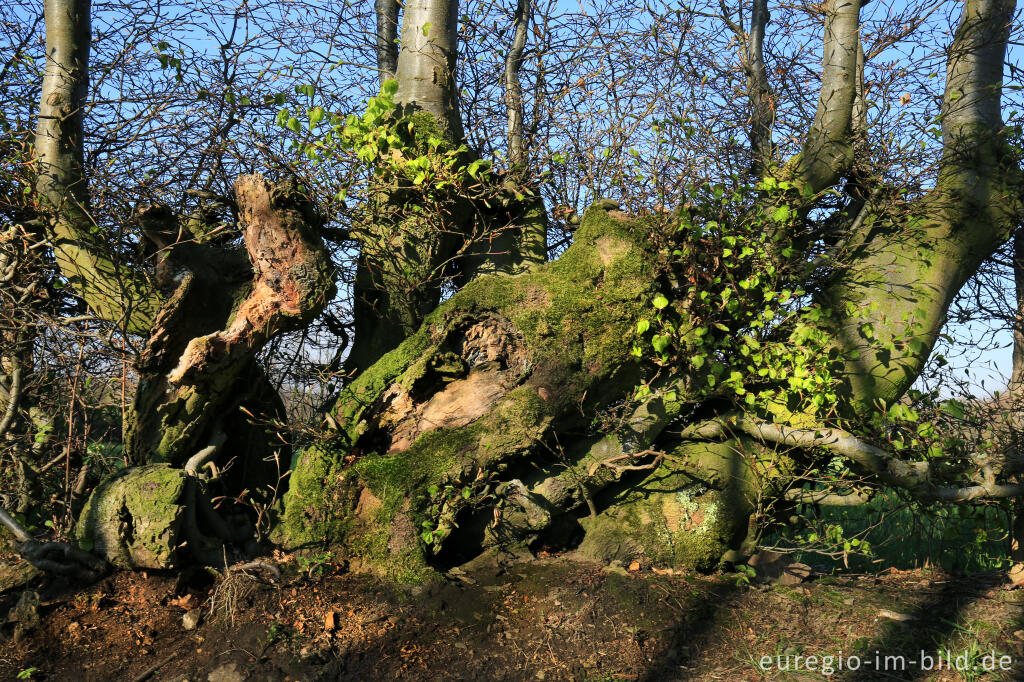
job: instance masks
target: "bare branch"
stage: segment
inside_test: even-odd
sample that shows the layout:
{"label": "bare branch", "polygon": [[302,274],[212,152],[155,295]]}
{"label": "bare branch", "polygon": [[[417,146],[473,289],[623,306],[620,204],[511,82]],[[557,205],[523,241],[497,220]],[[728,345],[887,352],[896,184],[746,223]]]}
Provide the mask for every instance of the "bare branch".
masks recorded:
{"label": "bare branch", "polygon": [[504,73],[506,102],[508,122],[507,126],[508,136],[509,162],[511,167],[523,166],[526,162],[523,138],[523,94],[519,76],[531,13],[531,0],[519,0],[514,17],[514,31],[512,43],[506,57]]}
{"label": "bare branch", "polygon": [[1001,499],[1024,495],[1024,486],[999,484],[989,479],[979,485],[960,487],[938,487],[931,482],[932,467],[929,463],[902,460],[844,430],[834,428],[816,429],[793,428],[740,416],[698,423],[682,431],[682,437],[689,440],[728,436],[734,432],[742,432],[761,441],[801,448],[820,447],[849,460],[887,484],[905,489],[919,498],[955,502],[983,499]]}
{"label": "bare branch", "polygon": [[398,56],[397,34],[399,6],[398,0],[376,0],[374,4],[377,24],[376,45],[377,62],[381,84],[386,80],[395,78],[397,70]]}
{"label": "bare branch", "polygon": [[6,389],[7,397],[7,404],[5,408],[3,417],[0,421],[0,439],[4,436],[12,424],[20,402],[22,391],[22,366],[18,358],[16,353],[11,356],[10,361],[12,365],[10,377],[10,386]]}
{"label": "bare branch", "polygon": [[815,118],[800,154],[792,160],[794,175],[810,193],[817,193],[835,184],[852,162],[853,154],[850,136],[856,90],[858,55],[860,50],[859,23],[860,0],[828,0],[825,4],[824,52],[822,82]]}
{"label": "bare branch", "polygon": [[873,497],[873,490],[859,490],[843,494],[833,493],[826,490],[809,490],[794,488],[785,492],[784,499],[801,504],[814,504],[824,506],[857,506],[868,503]]}

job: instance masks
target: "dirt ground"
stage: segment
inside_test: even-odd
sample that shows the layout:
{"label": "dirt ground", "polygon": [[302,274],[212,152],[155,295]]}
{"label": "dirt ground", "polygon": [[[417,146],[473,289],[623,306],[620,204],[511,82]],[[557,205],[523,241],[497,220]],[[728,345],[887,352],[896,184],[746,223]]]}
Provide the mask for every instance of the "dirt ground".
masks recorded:
{"label": "dirt ground", "polygon": [[279,555],[268,561],[282,571],[279,579],[263,568],[233,571],[217,577],[201,570],[185,576],[119,573],[86,588],[37,579],[26,596],[21,588],[0,595],[0,679],[231,682],[243,680],[640,680],[979,680],[1024,680],[1024,591],[1004,589],[995,573],[960,577],[931,572],[892,572],[882,575],[825,575],[791,586],[750,584],[738,575],[682,575],[647,566],[598,566],[559,556],[451,576],[443,583],[410,591],[389,587],[368,576],[349,573],[325,556],[315,559]]}

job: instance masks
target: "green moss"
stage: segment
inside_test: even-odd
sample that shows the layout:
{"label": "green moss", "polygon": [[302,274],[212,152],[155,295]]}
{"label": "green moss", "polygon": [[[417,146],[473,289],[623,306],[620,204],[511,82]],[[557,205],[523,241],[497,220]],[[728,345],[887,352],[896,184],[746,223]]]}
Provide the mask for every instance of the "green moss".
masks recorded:
{"label": "green moss", "polygon": [[181,530],[185,511],[181,504],[188,478],[184,471],[162,464],[151,464],[124,470],[102,482],[93,492],[86,504],[75,529],[75,537],[80,546],[90,549],[120,568],[139,568],[164,569],[176,566],[179,562],[178,551],[182,541]]}
{"label": "green moss", "polygon": [[355,507],[357,490],[353,483],[353,475],[341,467],[343,453],[329,444],[322,443],[313,445],[296,455],[289,479],[289,486],[275,510],[271,541],[291,549],[319,548],[344,542],[351,527],[351,513]]}
{"label": "green moss", "polygon": [[358,376],[340,395],[332,410],[333,418],[351,442],[363,432],[359,420],[364,411],[393,383],[410,369],[417,361],[425,355],[431,344],[431,336],[429,327],[425,325],[396,348],[383,356],[369,368]]}
{"label": "green moss", "polygon": [[740,524],[745,526],[750,511],[733,507],[725,494],[664,470],[655,474],[663,478],[657,487],[662,487],[670,479],[675,481],[673,490],[644,489],[632,492],[596,517],[580,520],[586,534],[578,550],[581,555],[602,562],[618,559],[624,561],[642,557],[656,564],[705,571],[714,569],[733,542]]}
{"label": "green moss", "polygon": [[676,449],[668,460],[641,483],[625,492],[607,509],[596,516],[580,521],[587,533],[578,551],[585,556],[605,563],[613,559],[628,560],[641,556],[657,564],[707,571],[715,568],[726,551],[737,547],[745,537],[753,499],[760,481],[751,475],[742,444],[734,441],[722,443],[690,443]]}
{"label": "green moss", "polygon": [[[633,367],[625,339],[648,304],[654,284],[650,261],[634,243],[634,233],[648,228],[599,210],[588,211],[573,246],[559,260],[514,276],[478,277],[427,316],[422,327],[356,379],[345,391],[332,411],[340,435],[338,448],[381,447],[374,432],[383,394],[395,385],[409,393],[428,372],[459,376],[464,364],[451,359],[461,332],[487,315],[506,319],[523,339],[529,374],[480,419],[460,428],[441,428],[421,433],[405,452],[360,454],[347,471],[338,464],[343,453],[314,449],[296,464],[275,540],[291,546],[315,543],[340,544],[373,571],[405,580],[429,575],[428,555],[445,538],[457,509],[476,503],[472,489],[464,500],[432,500],[448,484],[465,487],[464,476],[494,476],[501,466],[534,448],[554,419],[577,412],[588,394],[595,403],[614,392],[600,390],[619,380],[619,389],[633,384],[620,378],[622,366]],[[346,481],[342,487],[365,497],[358,502],[350,497],[344,506],[331,499],[341,479]],[[429,547],[421,536],[424,527],[437,533]],[[319,518],[325,514],[348,517],[331,523]]]}

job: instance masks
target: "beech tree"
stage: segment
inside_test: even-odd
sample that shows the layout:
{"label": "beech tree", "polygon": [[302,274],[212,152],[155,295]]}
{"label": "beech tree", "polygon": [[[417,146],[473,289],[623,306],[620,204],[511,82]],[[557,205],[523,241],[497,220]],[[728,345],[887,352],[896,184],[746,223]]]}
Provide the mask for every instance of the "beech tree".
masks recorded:
{"label": "beech tree", "polygon": [[[734,107],[747,128],[747,144],[721,147],[735,154],[733,182],[679,184],[678,204],[625,212],[621,201],[601,197],[584,212],[565,252],[547,261],[548,209],[542,200],[520,77],[533,8],[524,0],[513,13],[502,77],[509,163],[500,167],[468,143],[456,84],[459,10],[456,0],[378,1],[375,46],[381,88],[362,115],[341,116],[317,107],[278,115],[285,130],[313,130],[295,144],[316,169],[347,155],[364,165],[348,235],[360,252],[351,294],[354,334],[343,387],[324,418],[324,434],[296,454],[272,512],[271,541],[290,550],[330,546],[357,565],[406,582],[495,553],[570,546],[597,560],[634,559],[705,570],[751,554],[771,521],[802,503],[853,504],[880,488],[897,488],[923,500],[959,502],[1020,497],[1018,457],[943,440],[943,424],[962,418],[957,403],[940,404],[930,418],[907,392],[925,367],[956,294],[1021,221],[1020,153],[1001,115],[1004,61],[1015,5],[1003,0],[966,0],[946,51],[945,88],[933,118],[942,146],[933,182],[911,193],[878,168],[864,68],[879,51],[864,49],[859,2],[827,0],[814,11],[823,51],[815,112],[794,135],[796,152],[778,134],[784,118],[765,57],[771,6],[723,7],[717,18],[735,37],[746,103],[714,98],[701,107]],[[191,560],[217,562],[250,534],[240,516],[212,508],[210,495],[258,494],[279,482],[266,422],[284,418],[280,402],[255,359],[271,338],[309,323],[335,295],[334,274],[320,234],[325,221],[307,183],[243,175],[223,203],[238,222],[245,248],[155,202],[137,207],[134,221],[152,245],[152,274],[110,260],[89,211],[88,179],[83,171],[81,113],[89,75],[89,3],[85,0],[46,0],[46,65],[35,144],[40,212],[60,270],[93,312],[146,338],[134,403],[125,423],[125,447],[134,465],[95,488],[75,531],[81,545],[120,567],[169,567]]]}

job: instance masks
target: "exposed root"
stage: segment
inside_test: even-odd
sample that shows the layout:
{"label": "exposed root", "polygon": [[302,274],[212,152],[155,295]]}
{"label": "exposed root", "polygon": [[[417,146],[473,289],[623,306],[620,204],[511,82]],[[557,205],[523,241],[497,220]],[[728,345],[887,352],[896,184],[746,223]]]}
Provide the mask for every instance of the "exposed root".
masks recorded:
{"label": "exposed root", "polygon": [[110,565],[98,557],[66,543],[44,542],[37,541],[15,520],[5,511],[0,508],[0,523],[11,531],[17,540],[14,548],[24,559],[37,568],[45,572],[72,578],[86,582],[93,582],[104,576],[109,571]]}

